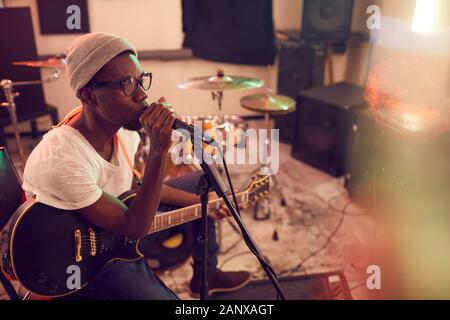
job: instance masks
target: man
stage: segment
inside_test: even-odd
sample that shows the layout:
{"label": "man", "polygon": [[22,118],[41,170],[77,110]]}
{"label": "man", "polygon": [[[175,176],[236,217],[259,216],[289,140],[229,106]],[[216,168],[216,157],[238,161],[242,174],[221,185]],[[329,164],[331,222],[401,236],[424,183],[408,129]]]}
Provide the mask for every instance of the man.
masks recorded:
{"label": "man", "polygon": [[[81,112],[70,118],[65,124],[50,131],[32,152],[26,164],[23,188],[35,196],[37,201],[66,210],[77,210],[84,218],[101,228],[136,239],[147,234],[160,203],[165,204],[164,208],[189,206],[200,202],[198,195],[163,184],[164,163],[171,143],[172,124],[176,118],[174,111],[163,104],[164,98],[148,106],[146,90],[150,88],[152,77],[151,73],[145,73],[137,58],[136,50],[126,40],[111,34],[101,33],[92,33],[74,40],[67,48],[67,72],[71,87],[82,104]],[[86,287],[77,293],[78,297],[93,299],[177,299],[176,295],[161,282],[147,265],[143,258],[135,262],[115,261],[105,266]],[[210,293],[236,290],[248,283],[250,276],[248,272],[224,272],[216,268],[217,260],[217,247],[214,222],[209,221],[208,276]],[[147,160],[141,186],[135,199],[129,208],[115,198],[131,188],[133,176],[126,154],[134,156],[139,145],[139,136],[136,131],[143,127],[151,142],[151,151]],[[199,246],[194,246],[193,277],[188,288],[193,297],[199,297],[201,285],[201,255]],[[185,179],[180,183],[180,188],[193,190],[197,181]],[[200,232],[200,221],[193,224],[194,234]],[[216,216],[227,215],[222,207]]]}

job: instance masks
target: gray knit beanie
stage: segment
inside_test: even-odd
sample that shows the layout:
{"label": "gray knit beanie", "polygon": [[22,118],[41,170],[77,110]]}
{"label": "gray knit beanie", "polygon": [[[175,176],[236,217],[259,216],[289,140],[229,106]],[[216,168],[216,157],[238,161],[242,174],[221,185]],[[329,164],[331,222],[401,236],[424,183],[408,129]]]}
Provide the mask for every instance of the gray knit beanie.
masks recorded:
{"label": "gray knit beanie", "polygon": [[87,84],[102,67],[119,54],[125,51],[130,51],[137,56],[136,49],[125,39],[109,33],[92,33],[82,36],[71,42],[66,49],[66,60],[67,64],[66,68],[71,87],[75,93],[81,88]]}

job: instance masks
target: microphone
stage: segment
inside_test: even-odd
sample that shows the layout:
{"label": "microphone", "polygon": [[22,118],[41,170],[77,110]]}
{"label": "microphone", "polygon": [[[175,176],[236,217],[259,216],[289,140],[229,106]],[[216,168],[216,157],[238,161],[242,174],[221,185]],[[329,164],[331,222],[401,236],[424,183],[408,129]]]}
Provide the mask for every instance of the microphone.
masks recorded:
{"label": "microphone", "polygon": [[[202,133],[201,129],[185,122],[179,119],[175,119],[174,124],[173,122],[172,128],[173,130],[177,130],[181,129],[183,130],[179,132],[187,137],[187,138],[194,139],[196,138],[203,142],[215,147],[219,147],[217,142],[211,137],[209,135],[205,134]],[[167,108],[171,108],[171,104],[166,102],[163,102],[159,104],[169,107]],[[143,112],[148,109],[149,105],[145,105],[145,108]]]}
{"label": "microphone", "polygon": [[201,129],[199,129],[199,128],[189,124],[179,119],[175,119],[174,124],[173,122],[172,129],[177,130],[181,129],[186,131],[184,131],[179,132],[190,138],[195,138],[199,139],[203,142],[213,146],[217,146],[217,143],[213,138],[206,134],[202,133]]}

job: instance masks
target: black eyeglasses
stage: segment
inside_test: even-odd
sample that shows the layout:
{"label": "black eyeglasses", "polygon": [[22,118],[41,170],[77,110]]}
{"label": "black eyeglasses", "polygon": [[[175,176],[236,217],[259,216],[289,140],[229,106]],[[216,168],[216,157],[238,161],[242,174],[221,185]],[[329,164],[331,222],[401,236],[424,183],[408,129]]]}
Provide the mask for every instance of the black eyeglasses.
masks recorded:
{"label": "black eyeglasses", "polygon": [[138,79],[134,77],[129,77],[125,79],[114,81],[109,81],[95,82],[86,86],[93,88],[106,87],[110,87],[121,86],[125,96],[131,96],[135,94],[139,84],[143,90],[147,91],[151,87],[152,79],[152,73],[147,72],[142,74],[142,76]]}

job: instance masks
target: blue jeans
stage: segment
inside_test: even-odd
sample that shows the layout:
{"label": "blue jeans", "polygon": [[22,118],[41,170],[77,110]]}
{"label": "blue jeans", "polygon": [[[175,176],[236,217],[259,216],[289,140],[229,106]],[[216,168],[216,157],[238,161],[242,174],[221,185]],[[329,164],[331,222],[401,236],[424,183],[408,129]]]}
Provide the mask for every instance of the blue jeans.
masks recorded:
{"label": "blue jeans", "polygon": [[[173,187],[187,192],[196,193],[197,186],[202,175],[201,170],[196,172],[190,173],[180,177],[167,181],[166,184]],[[208,248],[207,255],[208,269],[211,270],[215,269],[217,265],[217,254],[219,247],[216,238],[216,230],[215,221],[208,217]],[[194,268],[195,272],[201,272],[202,256],[201,246],[197,243],[197,239],[200,237],[202,229],[202,220],[199,219],[192,222],[191,223],[193,231],[193,237],[194,241],[193,248],[193,254]],[[174,206],[161,204],[158,210],[163,212],[178,209]]]}
{"label": "blue jeans", "polygon": [[[107,265],[90,281],[88,285],[81,290],[69,296],[70,299],[86,299],[119,300],[125,299],[136,300],[167,300],[178,299],[177,295],[166,286],[153,272],[148,266],[144,258],[133,262],[125,261],[115,261]],[[216,269],[218,245],[216,239],[215,225],[214,220],[208,218],[208,269]],[[170,180],[166,184],[185,191],[194,193],[202,172],[194,172],[194,173]],[[193,253],[194,267],[194,272],[200,272],[202,259],[201,252],[201,247],[195,242],[201,231],[201,219],[192,222],[193,235],[194,239]],[[162,204],[158,207],[161,212],[173,210],[178,207]]]}

